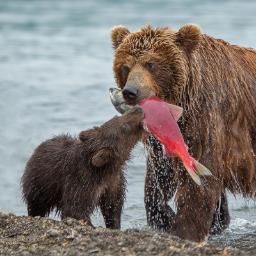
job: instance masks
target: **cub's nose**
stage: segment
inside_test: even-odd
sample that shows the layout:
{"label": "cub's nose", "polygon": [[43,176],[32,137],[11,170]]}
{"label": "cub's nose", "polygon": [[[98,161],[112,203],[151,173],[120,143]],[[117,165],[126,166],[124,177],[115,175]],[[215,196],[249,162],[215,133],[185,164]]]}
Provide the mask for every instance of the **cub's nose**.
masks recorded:
{"label": "cub's nose", "polygon": [[140,113],[144,112],[143,108],[138,105],[136,105],[131,109],[136,113]]}
{"label": "cub's nose", "polygon": [[134,101],[138,98],[139,94],[139,89],[137,89],[133,87],[125,87],[122,92],[123,94],[124,99],[128,101]]}

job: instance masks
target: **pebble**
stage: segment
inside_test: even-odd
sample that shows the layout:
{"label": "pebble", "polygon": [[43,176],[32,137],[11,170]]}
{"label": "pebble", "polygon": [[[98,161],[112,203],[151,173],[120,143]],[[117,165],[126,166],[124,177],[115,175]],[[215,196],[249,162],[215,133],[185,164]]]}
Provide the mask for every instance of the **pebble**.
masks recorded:
{"label": "pebble", "polygon": [[0,211],[0,227],[3,228],[7,226],[7,221],[8,215],[4,213],[1,213]]}
{"label": "pebble", "polygon": [[28,251],[26,249],[25,251],[24,249],[21,253],[22,256],[28,256],[32,254]]}
{"label": "pebble", "polygon": [[0,212],[0,219],[7,219],[8,217],[8,215],[4,213]]}
{"label": "pebble", "polygon": [[60,235],[58,231],[53,229],[51,229],[47,231],[46,234],[53,237],[56,237]]}
{"label": "pebble", "polygon": [[21,234],[24,235],[29,235],[31,233],[27,231],[25,231]]}
{"label": "pebble", "polygon": [[161,239],[161,236],[157,234],[156,233],[153,237],[153,239]]}
{"label": "pebble", "polygon": [[71,226],[73,224],[73,220],[69,218],[69,219],[66,220],[66,224],[69,226]]}
{"label": "pebble", "polygon": [[36,248],[34,244],[33,244],[30,249],[33,253],[34,252],[36,251]]}
{"label": "pebble", "polygon": [[89,250],[86,252],[89,253],[89,254],[99,252],[99,249],[97,248]]}
{"label": "pebble", "polygon": [[57,251],[56,250],[52,250],[48,252],[51,254],[57,254]]}

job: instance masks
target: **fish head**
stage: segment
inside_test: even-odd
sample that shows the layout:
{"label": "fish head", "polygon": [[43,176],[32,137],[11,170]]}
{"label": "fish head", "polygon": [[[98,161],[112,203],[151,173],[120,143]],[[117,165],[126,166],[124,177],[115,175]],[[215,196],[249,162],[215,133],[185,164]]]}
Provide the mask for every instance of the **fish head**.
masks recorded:
{"label": "fish head", "polygon": [[114,88],[110,88],[109,90],[110,98],[112,103],[115,108],[119,113],[124,114],[124,113],[132,108],[132,106],[125,104],[125,99],[123,97],[122,91],[120,89]]}

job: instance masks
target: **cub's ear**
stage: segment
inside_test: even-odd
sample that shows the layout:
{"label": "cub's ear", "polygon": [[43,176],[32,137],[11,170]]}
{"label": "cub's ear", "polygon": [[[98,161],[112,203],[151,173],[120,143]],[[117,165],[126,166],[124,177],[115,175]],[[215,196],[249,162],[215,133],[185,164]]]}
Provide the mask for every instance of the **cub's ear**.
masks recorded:
{"label": "cub's ear", "polygon": [[192,52],[198,48],[200,40],[201,40],[201,30],[199,26],[194,24],[186,24],[186,25],[180,28],[176,35],[176,42],[177,42],[186,49],[189,51],[187,52]]}
{"label": "cub's ear", "polygon": [[115,50],[116,50],[123,41],[124,40],[126,36],[130,34],[130,32],[126,27],[119,25],[120,26],[113,27],[111,30],[111,37],[113,46]]}
{"label": "cub's ear", "polygon": [[80,132],[80,133],[78,137],[79,140],[82,141],[86,141],[90,139],[92,139],[96,137],[98,133],[98,130],[94,128],[92,129],[91,129],[84,131]]}
{"label": "cub's ear", "polygon": [[101,167],[103,166],[112,160],[112,158],[114,155],[114,154],[110,149],[104,148],[100,150],[93,156],[92,160],[92,164],[96,167]]}

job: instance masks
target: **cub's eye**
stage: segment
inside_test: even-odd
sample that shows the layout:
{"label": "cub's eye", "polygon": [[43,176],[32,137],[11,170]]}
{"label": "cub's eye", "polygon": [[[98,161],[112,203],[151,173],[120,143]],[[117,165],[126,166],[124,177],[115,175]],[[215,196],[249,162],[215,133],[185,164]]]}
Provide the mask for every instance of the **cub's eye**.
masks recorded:
{"label": "cub's eye", "polygon": [[130,129],[131,128],[127,125],[123,124],[121,126],[121,130],[124,132],[128,132]]}
{"label": "cub's eye", "polygon": [[126,65],[124,65],[123,68],[123,70],[125,74],[129,74],[130,70],[128,66]]}
{"label": "cub's eye", "polygon": [[158,67],[155,63],[149,62],[148,64],[147,62],[145,66],[146,68],[147,69],[150,71],[156,71]]}

